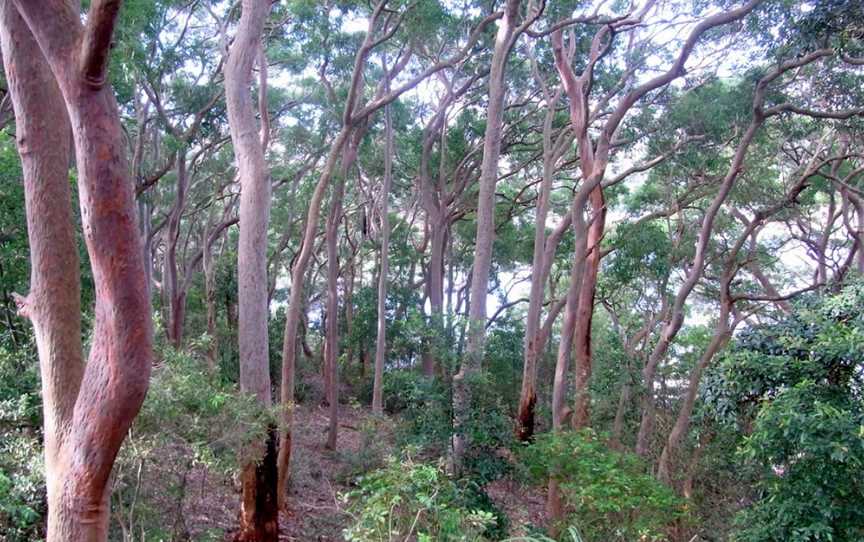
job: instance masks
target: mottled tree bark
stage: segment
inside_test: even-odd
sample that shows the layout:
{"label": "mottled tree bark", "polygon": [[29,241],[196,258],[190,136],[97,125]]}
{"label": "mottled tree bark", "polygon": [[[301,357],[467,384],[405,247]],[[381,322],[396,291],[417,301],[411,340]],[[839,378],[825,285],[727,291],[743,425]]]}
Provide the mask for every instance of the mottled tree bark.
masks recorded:
{"label": "mottled tree bark", "polygon": [[[4,3],[4,24],[16,46],[28,47],[27,59],[5,50],[12,42],[4,43],[4,61],[14,64],[43,61],[32,46],[33,37],[52,72],[66,106],[75,144],[84,235],[91,263],[96,293],[95,322],[88,364],[82,368],[73,352],[62,368],[49,368],[49,387],[59,383],[56,378],[65,371],[63,383],[45,397],[45,407],[56,411],[46,417],[46,430],[61,430],[46,440],[57,452],[56,470],[50,472],[48,541],[105,541],[108,527],[108,483],[116,454],[143,401],[147,389],[152,358],[152,328],[141,242],[137,226],[134,192],[117,105],[106,81],[108,51],[120,1],[93,1],[83,29],[77,2],[14,1],[26,28],[15,17],[10,2]],[[44,63],[21,76],[38,79],[42,91],[52,93],[41,112],[22,112],[22,117],[41,118],[55,131],[58,120],[67,117],[57,108],[56,87],[44,80]],[[72,330],[81,314],[74,296],[76,277],[62,287],[72,289],[67,293],[51,291],[63,305],[64,330],[70,333],[64,340],[70,351],[80,349],[80,336]],[[44,290],[21,300],[22,311],[44,321]],[[69,213],[42,215],[64,229]],[[66,274],[78,264],[66,253],[63,265],[56,268]],[[54,151],[66,159],[67,151],[60,138]],[[62,191],[56,193],[58,206],[69,201]],[[57,240],[58,246],[69,243],[69,232]],[[52,362],[50,354],[39,361],[44,366]],[[40,264],[33,272],[48,272]],[[41,287],[42,278],[33,282]]]}
{"label": "mottled tree bark", "polygon": [[[385,135],[384,176],[381,188],[381,215],[380,256],[377,309],[377,329],[373,387],[372,409],[374,414],[383,415],[383,375],[386,353],[386,312],[387,278],[389,270],[389,261],[388,257],[390,228],[389,215],[389,197],[392,179],[393,143],[393,132],[390,105],[385,107]],[[389,93],[389,82],[385,82],[385,89]]]}
{"label": "mottled tree bark", "polygon": [[[267,133],[266,129],[258,130],[253,99],[250,90],[253,65],[260,52],[263,29],[272,3],[268,0],[243,0],[239,25],[225,65],[225,82],[227,109],[231,137],[237,162],[241,191],[239,212],[238,279],[240,379],[241,390],[256,397],[263,407],[269,407],[271,403],[268,338],[267,237],[271,198],[270,178],[264,155]],[[278,522],[275,430],[270,429],[263,452],[253,445],[244,458],[241,476],[242,491],[239,528],[234,540],[245,542],[277,540]],[[266,113],[261,126],[266,126]]]}

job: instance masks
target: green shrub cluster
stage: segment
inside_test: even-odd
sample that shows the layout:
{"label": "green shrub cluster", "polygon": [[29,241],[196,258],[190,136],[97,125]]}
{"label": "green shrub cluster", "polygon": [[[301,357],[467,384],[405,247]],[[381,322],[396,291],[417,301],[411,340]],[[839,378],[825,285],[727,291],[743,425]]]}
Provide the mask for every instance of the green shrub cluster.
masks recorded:
{"label": "green shrub cluster", "polygon": [[[230,480],[242,452],[249,450],[249,444],[263,442],[267,431],[276,424],[275,412],[262,409],[254,398],[241,394],[235,386],[208,372],[203,359],[165,347],[158,353],[162,361],[154,369],[147,397],[115,463],[112,497],[112,520],[124,540],[145,533],[147,539],[187,539],[194,534],[194,540],[220,540],[224,533],[210,525],[187,525],[183,510],[190,500],[203,498],[202,492],[189,490],[190,481],[196,472],[216,479],[210,482]],[[190,532],[205,527],[205,532]]]}
{"label": "green shrub cluster", "polygon": [[46,512],[42,436],[41,401],[38,376],[38,362],[22,348],[15,350],[8,349],[0,342],[0,539],[9,542],[22,542],[40,539],[44,516]]}
{"label": "green shrub cluster", "polygon": [[378,542],[394,540],[414,540],[430,542],[470,542],[499,539],[506,530],[506,520],[476,485],[467,480],[454,481],[447,476],[442,463],[427,463],[415,461],[409,452],[400,459],[389,458],[385,466],[360,478],[356,489],[343,495],[351,521],[343,536],[350,542]]}
{"label": "green shrub cluster", "polygon": [[550,433],[537,436],[535,442],[522,448],[520,455],[527,475],[541,485],[552,479],[558,482],[567,514],[566,523],[572,526],[585,542],[607,542],[660,541],[667,540],[669,530],[675,523],[687,519],[686,507],[670,488],[660,483],[647,473],[646,467],[637,456],[611,450],[603,439],[591,430],[587,429],[576,432]]}

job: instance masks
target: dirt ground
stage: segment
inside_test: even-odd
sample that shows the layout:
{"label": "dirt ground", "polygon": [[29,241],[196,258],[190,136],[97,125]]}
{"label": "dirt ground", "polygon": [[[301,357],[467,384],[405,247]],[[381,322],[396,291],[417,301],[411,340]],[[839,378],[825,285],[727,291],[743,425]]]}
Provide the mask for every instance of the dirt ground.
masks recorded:
{"label": "dirt ground", "polygon": [[[343,542],[342,531],[350,522],[350,513],[341,497],[352,488],[352,483],[363,470],[369,467],[365,452],[372,434],[375,445],[389,451],[392,441],[392,428],[387,421],[378,421],[374,433],[363,429],[373,422],[371,415],[366,408],[341,405],[337,452],[327,450],[324,445],[327,436],[328,412],[325,407],[300,405],[295,412],[296,433],[292,461],[292,479],[289,496],[289,513],[280,515],[280,541],[304,542]],[[225,540],[231,540],[231,533],[236,524],[239,498],[234,481],[217,479],[197,469],[190,475],[183,512],[190,540],[205,540],[208,529],[217,529],[227,533]],[[542,525],[545,500],[544,492],[503,478],[488,485],[486,491],[493,500],[510,518],[511,536],[525,535],[527,525]]]}

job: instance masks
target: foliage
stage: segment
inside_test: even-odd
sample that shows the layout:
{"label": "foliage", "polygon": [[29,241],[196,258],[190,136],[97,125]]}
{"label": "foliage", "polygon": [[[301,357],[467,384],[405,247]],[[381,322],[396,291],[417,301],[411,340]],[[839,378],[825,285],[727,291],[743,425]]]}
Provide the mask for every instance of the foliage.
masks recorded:
{"label": "foliage", "polygon": [[11,351],[0,345],[0,534],[0,539],[10,542],[26,541],[38,539],[45,510],[45,493],[43,459],[41,449],[41,398],[39,393],[38,364],[25,350]]}
{"label": "foliage", "polygon": [[343,533],[350,542],[371,542],[415,539],[419,541],[462,542],[487,540],[501,527],[502,516],[490,506],[489,500],[480,500],[481,493],[478,487],[467,481],[454,481],[447,477],[442,464],[416,462],[408,452],[402,459],[390,458],[386,466],[359,479],[357,488],[344,495],[353,522]]}
{"label": "foliage", "polygon": [[637,456],[610,450],[602,439],[590,429],[575,432],[549,433],[538,436],[535,442],[523,448],[520,455],[528,475],[539,483],[544,483],[551,478],[558,482],[568,514],[567,521],[577,529],[585,542],[604,541],[630,542],[636,540],[655,541],[666,540],[668,528],[677,521],[686,519],[687,513],[684,503],[668,488],[646,473],[646,467]]}
{"label": "foliage", "polygon": [[[187,487],[196,469],[206,468],[211,476],[227,478],[234,472],[241,453],[247,451],[252,443],[263,443],[268,429],[275,426],[275,413],[263,410],[255,399],[240,393],[234,385],[224,383],[206,370],[204,361],[166,347],[161,351],[162,363],[154,369],[147,398],[115,464],[115,478],[112,498],[115,512],[112,516],[124,533],[147,531],[148,539],[169,538],[190,535],[183,511],[184,501],[193,497]],[[207,533],[197,533],[199,537],[219,537],[219,532],[211,531]]]}
{"label": "foliage", "polygon": [[864,536],[864,490],[860,475],[864,460],[864,401],[862,397],[864,317],[860,310],[864,297],[864,284],[856,282],[835,293],[827,292],[802,301],[791,316],[776,325],[752,327],[738,337],[732,350],[724,359],[702,391],[720,420],[738,420],[750,428],[740,447],[739,460],[758,469],[761,474],[754,503],[739,516],[736,540],[749,542],[776,541],[854,541]]}

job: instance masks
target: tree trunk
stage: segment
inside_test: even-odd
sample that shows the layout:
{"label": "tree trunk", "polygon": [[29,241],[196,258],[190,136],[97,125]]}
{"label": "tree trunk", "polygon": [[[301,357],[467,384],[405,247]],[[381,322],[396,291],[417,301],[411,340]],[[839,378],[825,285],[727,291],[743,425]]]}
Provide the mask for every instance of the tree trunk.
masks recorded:
{"label": "tree trunk", "polygon": [[531,282],[524,340],[523,361],[523,375],[516,421],[516,437],[522,442],[528,441],[533,437],[535,426],[537,363],[543,348],[540,332],[540,322],[546,281],[551,262],[547,262],[547,246],[546,225],[549,209],[549,203],[557,160],[559,155],[556,151],[558,141],[553,141],[552,133],[555,110],[562,94],[560,88],[553,94],[548,91],[544,82],[535,76],[543,89],[546,102],[546,111],[543,128],[543,176],[538,195],[535,216],[535,233],[533,250]]}
{"label": "tree trunk", "polygon": [[327,316],[325,334],[326,349],[324,363],[326,396],[329,408],[330,417],[326,447],[331,450],[335,450],[338,430],[338,368],[339,346],[338,287],[339,268],[338,255],[338,230],[345,187],[344,177],[340,177],[334,185],[326,231],[327,263],[327,300],[326,304]]}
{"label": "tree trunk", "polygon": [[[83,30],[77,4],[36,1],[14,3],[32,33],[60,88],[71,123],[76,152],[83,226],[97,294],[92,346],[82,374],[77,360],[67,358],[66,369],[50,368],[46,385],[53,386],[63,370],[62,386],[44,397],[46,409],[46,430],[59,423],[65,424],[61,442],[46,434],[46,442],[58,447],[58,466],[48,483],[50,495],[47,537],[48,541],[101,541],[107,539],[108,515],[108,483],[116,454],[146,394],[152,358],[152,327],[142,251],[137,225],[133,183],[130,176],[118,110],[110,88],[105,86],[108,51],[120,2],[93,1]],[[32,48],[32,39],[6,2],[4,6],[4,26],[17,37],[9,53],[12,71],[40,58]],[[72,298],[77,291],[74,277],[63,282],[64,293],[50,292],[57,303],[64,303],[63,323],[51,320],[69,333],[57,338],[74,350],[80,349],[80,335],[71,331],[81,314]],[[65,117],[54,102],[47,100],[41,106],[45,126],[56,127],[57,120]],[[22,312],[43,319],[40,295],[22,300]],[[62,142],[66,134],[54,134],[58,159],[69,156]],[[60,229],[69,215],[61,211],[45,215]],[[45,77],[44,64],[35,71],[19,72],[23,77]],[[56,268],[66,274],[76,268],[73,259]],[[40,79],[41,91],[52,92],[56,101],[56,87]],[[30,43],[29,54],[18,57],[11,52]],[[58,247],[69,242],[68,231],[56,240]],[[58,205],[67,202],[62,191],[56,193]],[[39,113],[24,112],[21,117],[40,118]],[[48,272],[41,265],[33,267],[36,273]],[[43,172],[60,176],[59,170]],[[43,360],[43,371],[51,357]]]}
{"label": "tree trunk", "polygon": [[[272,3],[268,0],[243,0],[240,22],[225,67],[225,83],[228,120],[237,163],[241,190],[239,213],[238,278],[240,380],[241,390],[256,397],[263,407],[269,407],[271,403],[268,342],[267,233],[270,210],[271,185],[264,154],[266,130],[259,132],[256,125],[254,105],[250,89],[253,65],[259,53],[264,25]],[[234,540],[245,542],[277,540],[278,524],[275,430],[270,429],[264,453],[252,446],[241,468],[242,491],[239,530]],[[266,118],[262,118],[262,125],[266,125]]]}
{"label": "tree trunk", "polygon": [[47,492],[49,540],[61,540],[61,516],[69,513],[69,505],[62,500],[63,479],[66,474],[61,458],[64,436],[71,432],[75,401],[84,371],[81,337],[81,314],[79,262],[71,210],[71,194],[68,171],[71,152],[71,140],[66,109],[56,81],[35,40],[11,2],[5,1],[0,14],[0,39],[5,72],[15,114],[16,136],[22,166],[31,268],[30,291],[26,299],[26,316],[32,321],[40,363],[44,420],[44,451]]}
{"label": "tree trunk", "polygon": [[216,374],[218,366],[219,345],[218,340],[216,296],[216,266],[213,260],[213,250],[211,246],[208,242],[209,232],[205,230],[202,240],[203,245],[202,264],[204,272],[205,286],[205,298],[207,321],[207,333],[210,340],[207,356],[208,368],[212,374]]}
{"label": "tree trunk", "polygon": [[723,307],[714,333],[708,346],[691,372],[687,390],[674,425],[663,449],[658,464],[657,473],[658,479],[670,486],[675,478],[672,464],[676,457],[682,441],[688,431],[702,375],[718,351],[722,349],[731,337],[732,331],[728,325],[729,307]]}
{"label": "tree trunk", "polygon": [[590,199],[592,214],[592,221],[588,229],[587,254],[579,297],[575,327],[574,347],[575,369],[575,394],[572,423],[574,430],[589,426],[590,414],[590,394],[588,388],[592,370],[591,329],[597,280],[601,256],[600,246],[605,226],[606,208],[602,188],[598,186],[591,192]]}
{"label": "tree trunk", "polygon": [[[380,263],[379,269],[377,331],[373,387],[372,409],[373,413],[379,415],[383,415],[383,375],[386,353],[386,310],[387,280],[389,264],[388,255],[390,230],[388,201],[392,179],[393,135],[391,112],[388,104],[385,108],[385,138],[384,177],[382,185]],[[385,80],[385,89],[389,93],[389,85]]]}
{"label": "tree trunk", "polygon": [[169,318],[167,323],[168,339],[177,350],[181,347],[184,321],[186,300],[185,283],[181,286],[178,276],[177,253],[177,246],[179,241],[180,223],[185,204],[188,183],[187,177],[185,149],[177,152],[177,175],[175,201],[169,216],[166,243],[166,269],[167,275],[164,279],[169,304],[168,311]]}
{"label": "tree trunk", "polygon": [[453,378],[453,433],[450,452],[451,470],[458,475],[462,473],[464,456],[469,444],[464,426],[469,416],[471,397],[470,378],[479,372],[484,354],[486,315],[486,302],[494,238],[495,190],[498,177],[498,164],[501,151],[504,102],[506,91],[505,77],[506,63],[515,40],[522,31],[515,26],[521,0],[508,0],[504,8],[504,16],[498,28],[490,69],[486,127],[480,175],[476,222],[475,252],[470,293],[471,304],[469,310],[467,348],[458,373]]}
{"label": "tree trunk", "polygon": [[284,510],[287,505],[287,490],[290,473],[290,459],[292,438],[297,340],[297,333],[304,301],[303,297],[304,279],[314,248],[314,242],[318,226],[321,204],[344,146],[350,134],[349,127],[344,127],[332,145],[323,170],[310,200],[300,252],[291,270],[291,287],[283,339],[281,384],[280,400],[282,407],[282,431],[278,456],[278,488],[279,508]]}

